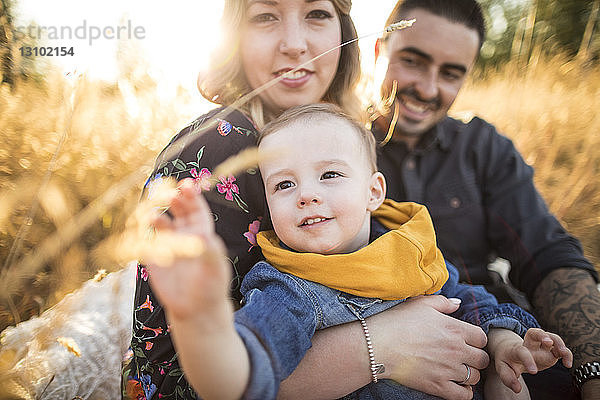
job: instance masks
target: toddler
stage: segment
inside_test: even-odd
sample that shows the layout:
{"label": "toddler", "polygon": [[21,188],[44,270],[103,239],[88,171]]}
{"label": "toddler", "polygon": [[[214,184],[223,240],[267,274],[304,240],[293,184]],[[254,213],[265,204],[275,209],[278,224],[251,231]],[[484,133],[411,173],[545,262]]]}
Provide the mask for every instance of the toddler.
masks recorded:
{"label": "toddler", "polygon": [[[170,216],[162,215],[155,219],[154,228],[192,236],[201,240],[205,250],[200,257],[178,257],[167,265],[159,257],[147,259],[152,286],[165,308],[171,331],[186,377],[201,397],[207,399],[267,399],[276,397],[280,382],[292,373],[310,346],[315,330],[359,320],[363,328],[366,342],[365,357],[369,359],[371,383],[353,394],[354,398],[395,398],[424,399],[433,397],[384,379],[390,375],[372,345],[366,318],[415,296],[433,294],[460,299],[461,307],[453,316],[481,327],[488,335],[487,350],[493,362],[486,372],[485,398],[529,398],[520,374],[524,372],[533,373],[551,367],[561,357],[566,367],[571,367],[572,355],[558,335],[542,331],[533,317],[513,304],[500,304],[481,287],[459,284],[456,268],[445,262],[436,244],[432,222],[425,207],[414,203],[398,203],[385,199],[385,178],[376,169],[375,143],[371,134],[331,104],[317,104],[292,108],[264,128],[258,150],[267,156],[259,164],[274,231],[258,233],[257,239],[266,260],[255,265],[242,282],[243,307],[234,313],[229,297],[230,268],[225,257],[225,248],[216,234],[208,206],[191,181],[184,181],[170,202]],[[477,370],[466,364],[457,366],[457,383],[470,388],[480,379]],[[482,396],[476,389],[475,398]]]}

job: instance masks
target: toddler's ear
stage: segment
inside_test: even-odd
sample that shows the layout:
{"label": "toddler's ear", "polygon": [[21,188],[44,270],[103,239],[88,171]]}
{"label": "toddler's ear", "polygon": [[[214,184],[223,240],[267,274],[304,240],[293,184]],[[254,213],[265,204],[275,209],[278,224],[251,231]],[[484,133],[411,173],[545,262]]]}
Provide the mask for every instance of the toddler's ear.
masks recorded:
{"label": "toddler's ear", "polygon": [[367,210],[371,212],[375,211],[383,202],[385,198],[386,192],[386,182],[383,174],[379,172],[374,172],[370,178],[369,193],[369,200]]}

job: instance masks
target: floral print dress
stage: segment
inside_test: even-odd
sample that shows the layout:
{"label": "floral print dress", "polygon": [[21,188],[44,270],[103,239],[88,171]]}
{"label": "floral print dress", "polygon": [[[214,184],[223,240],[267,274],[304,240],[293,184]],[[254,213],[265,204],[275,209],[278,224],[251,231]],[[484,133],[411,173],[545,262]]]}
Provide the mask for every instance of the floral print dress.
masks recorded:
{"label": "floral print dress", "polygon": [[[148,271],[143,265],[138,264],[133,314],[133,332],[130,351],[122,371],[122,394],[124,398],[139,400],[162,399],[196,399],[197,395],[187,382],[180,366],[170,336],[170,328],[165,318],[164,310],[149,286]],[[143,196],[151,196],[156,183],[166,177],[173,177],[177,180],[193,178],[201,188],[207,189],[206,178],[211,177],[215,167],[231,156],[248,147],[256,145],[256,130],[251,121],[240,112],[235,110],[224,116],[217,115],[224,108],[219,108],[197,119],[175,136],[158,157],[153,172],[146,183]],[[231,295],[238,303],[241,298],[239,287],[244,275],[262,257],[256,243],[256,234],[260,228],[269,229],[270,225],[261,178],[257,168],[235,176],[218,176],[219,182],[212,191],[205,193],[215,220],[215,229],[225,242],[233,271],[231,286]]]}

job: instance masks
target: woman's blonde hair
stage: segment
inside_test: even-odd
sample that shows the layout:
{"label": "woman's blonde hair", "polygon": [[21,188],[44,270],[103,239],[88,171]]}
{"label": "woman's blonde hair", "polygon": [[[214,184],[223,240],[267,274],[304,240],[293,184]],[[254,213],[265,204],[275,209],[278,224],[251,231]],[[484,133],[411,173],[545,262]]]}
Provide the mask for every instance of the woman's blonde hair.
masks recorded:
{"label": "woman's blonde hair", "polygon": [[[229,105],[252,90],[248,84],[243,70],[239,52],[240,40],[240,32],[239,27],[243,25],[246,11],[247,0],[225,0],[223,14],[221,21],[222,31],[222,39],[218,48],[212,53],[208,69],[198,80],[198,87],[203,97],[212,102],[224,105]],[[361,106],[355,91],[361,74],[359,49],[357,41],[342,47],[335,77],[322,100],[339,105],[349,114],[358,119],[361,114]],[[330,0],[334,6],[339,17],[341,28],[341,41],[344,43],[357,37],[355,26],[349,14],[352,4],[352,0]],[[258,128],[276,117],[265,110],[258,95],[238,108],[249,116]]]}

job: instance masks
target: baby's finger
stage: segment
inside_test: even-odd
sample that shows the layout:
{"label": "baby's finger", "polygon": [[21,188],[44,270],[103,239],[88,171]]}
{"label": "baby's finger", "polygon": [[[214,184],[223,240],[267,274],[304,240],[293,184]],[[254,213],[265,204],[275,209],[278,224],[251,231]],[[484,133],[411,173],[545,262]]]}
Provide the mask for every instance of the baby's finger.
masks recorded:
{"label": "baby's finger", "polygon": [[548,338],[548,334],[544,330],[537,328],[531,328],[527,330],[524,338],[523,345],[528,348],[532,349],[536,348],[543,342],[544,338]]}
{"label": "baby's finger", "polygon": [[562,350],[567,349],[565,344],[563,340],[559,335],[552,333],[548,333],[549,338],[550,337],[554,344],[554,346]]}
{"label": "baby's finger", "polygon": [[541,348],[546,351],[550,351],[552,350],[554,345],[554,341],[548,336],[546,337],[544,337],[541,343]]}
{"label": "baby's finger", "polygon": [[194,179],[188,177],[178,181],[177,185],[177,189],[182,192],[190,189],[195,192],[195,183]]}
{"label": "baby's finger", "polygon": [[179,183],[176,196],[171,199],[169,206],[169,212],[177,219],[186,217],[197,210],[198,206],[195,200],[196,195],[193,186],[193,180],[185,179]]}
{"label": "baby's finger", "polygon": [[177,189],[181,197],[189,200],[194,198],[198,192],[196,189],[193,179],[187,178],[181,181],[180,181],[177,187]]}
{"label": "baby's finger", "polygon": [[530,351],[525,346],[520,346],[516,351],[516,355],[519,361],[525,369],[525,372],[532,374],[536,374],[538,371],[537,365]]}
{"label": "baby's finger", "polygon": [[174,214],[176,226],[180,226],[183,230],[192,231],[196,234],[205,235],[214,233],[214,220],[213,215],[207,202],[203,195],[198,192],[193,181],[188,180],[184,180],[180,186],[180,195],[172,201],[170,210]]}
{"label": "baby's finger", "polygon": [[515,372],[509,365],[504,362],[500,361],[496,361],[495,366],[497,373],[504,385],[514,391],[512,392],[519,393],[522,388],[520,383],[518,379],[518,375]]}
{"label": "baby's finger", "polygon": [[164,213],[160,213],[151,218],[150,224],[155,230],[159,231],[163,231],[170,230],[174,229],[174,226],[172,218]]}
{"label": "baby's finger", "polygon": [[194,223],[198,224],[202,234],[211,234],[215,231],[214,226],[214,218],[207,201],[203,195],[199,194],[195,196],[195,204],[197,208],[197,211],[194,215]]}
{"label": "baby's finger", "polygon": [[565,367],[570,369],[573,365],[573,355],[571,351],[567,348],[565,348],[564,351],[560,351],[561,356],[557,358],[562,358],[562,362]]}
{"label": "baby's finger", "polygon": [[552,349],[552,354],[557,358],[562,358],[562,362],[565,367],[570,368],[572,367],[573,355],[571,351],[566,346],[563,341],[561,337],[555,334],[550,333],[549,335],[554,342],[554,346]]}
{"label": "baby's finger", "polygon": [[553,355],[557,358],[563,358],[563,364],[566,365],[565,362],[572,363],[572,358],[573,356],[570,350],[565,345],[563,340],[559,336],[554,334],[550,334],[551,337],[554,343],[554,345],[551,351]]}

